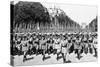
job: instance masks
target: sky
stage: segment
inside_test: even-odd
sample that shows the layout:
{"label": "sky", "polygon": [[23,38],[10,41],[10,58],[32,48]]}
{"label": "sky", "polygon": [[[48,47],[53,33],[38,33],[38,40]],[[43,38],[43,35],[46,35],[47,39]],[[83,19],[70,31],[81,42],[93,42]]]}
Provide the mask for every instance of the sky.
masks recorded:
{"label": "sky", "polygon": [[[84,5],[78,5],[74,4],[76,5],[72,4],[68,4],[62,3],[63,4],[57,3],[49,3],[41,2],[41,4],[47,8],[54,8],[54,7],[62,9],[66,14],[68,16],[73,20],[79,24],[81,25],[84,24],[88,25],[95,17],[96,19],[97,14],[98,14],[97,10],[97,6],[94,6],[90,5],[92,6],[88,5],[90,6]],[[15,4],[18,3],[18,0],[15,0],[14,4],[15,2]]]}

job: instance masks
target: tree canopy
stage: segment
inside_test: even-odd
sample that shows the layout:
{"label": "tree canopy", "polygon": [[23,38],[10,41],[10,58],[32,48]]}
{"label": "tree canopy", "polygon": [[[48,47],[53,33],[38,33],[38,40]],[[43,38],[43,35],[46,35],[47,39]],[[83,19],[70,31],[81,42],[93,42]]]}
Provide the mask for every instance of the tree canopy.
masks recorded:
{"label": "tree canopy", "polygon": [[[50,22],[49,14],[46,8],[40,2],[23,2],[21,1],[15,4],[14,6],[14,20],[15,20],[15,23],[14,24],[16,25],[17,24],[25,23],[26,24],[30,23],[30,21],[32,21],[31,23],[36,23],[36,22],[43,22],[44,24],[45,22]],[[33,21],[34,21],[34,22]]]}

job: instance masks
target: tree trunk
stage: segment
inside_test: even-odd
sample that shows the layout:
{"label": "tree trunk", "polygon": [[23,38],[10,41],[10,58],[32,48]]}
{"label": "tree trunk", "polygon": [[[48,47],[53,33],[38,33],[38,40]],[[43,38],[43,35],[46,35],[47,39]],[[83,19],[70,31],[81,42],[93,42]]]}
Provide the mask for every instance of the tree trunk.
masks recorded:
{"label": "tree trunk", "polygon": [[37,22],[37,30],[39,30],[40,29],[39,24],[39,22]]}

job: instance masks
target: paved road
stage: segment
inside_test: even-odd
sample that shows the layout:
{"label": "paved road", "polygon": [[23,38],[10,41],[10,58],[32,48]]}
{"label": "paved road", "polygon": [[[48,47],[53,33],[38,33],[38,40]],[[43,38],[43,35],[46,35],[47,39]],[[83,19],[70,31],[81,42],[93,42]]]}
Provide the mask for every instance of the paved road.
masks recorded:
{"label": "paved road", "polygon": [[[41,55],[35,56],[36,55],[28,56],[29,57],[34,57],[34,59],[28,60],[24,62],[23,61],[23,56],[14,56],[15,60],[14,58],[14,65],[17,66],[22,66],[35,65],[49,64],[54,64],[63,63],[63,59],[62,58],[57,61],[56,58],[58,56],[51,54],[51,56],[50,54],[51,58],[44,61],[42,61],[42,56]],[[97,58],[93,57],[94,56],[88,53],[87,55],[83,54],[82,55],[83,57],[79,60],[77,59],[75,54],[73,52],[71,55],[70,53],[69,59],[73,62],[71,63],[82,62],[92,62],[97,61]],[[66,58],[67,60],[67,57]]]}

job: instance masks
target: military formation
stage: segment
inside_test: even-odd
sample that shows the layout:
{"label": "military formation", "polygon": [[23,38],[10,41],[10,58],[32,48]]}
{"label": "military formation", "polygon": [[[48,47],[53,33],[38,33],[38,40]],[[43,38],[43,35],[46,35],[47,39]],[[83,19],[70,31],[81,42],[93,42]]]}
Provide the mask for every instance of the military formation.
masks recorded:
{"label": "military formation", "polygon": [[[45,61],[46,59],[50,59],[50,57],[51,59],[50,54],[57,55],[56,59],[58,60],[62,58],[63,58],[63,62],[65,63],[69,63],[72,61],[69,59],[68,58],[72,52],[73,53],[75,54],[77,59],[79,60],[83,57],[82,55],[83,53],[87,55],[89,53],[95,57],[97,58],[97,33],[95,32],[88,32],[90,33],[85,32],[81,32],[65,33],[38,33],[34,32],[32,33],[17,33],[11,34],[11,55],[14,56],[19,55],[17,56],[23,55],[23,62],[27,61],[28,58],[27,55],[37,55],[35,56],[40,55],[42,56],[42,60]],[[49,56],[46,56],[47,55]],[[33,59],[34,61],[34,58]]]}

